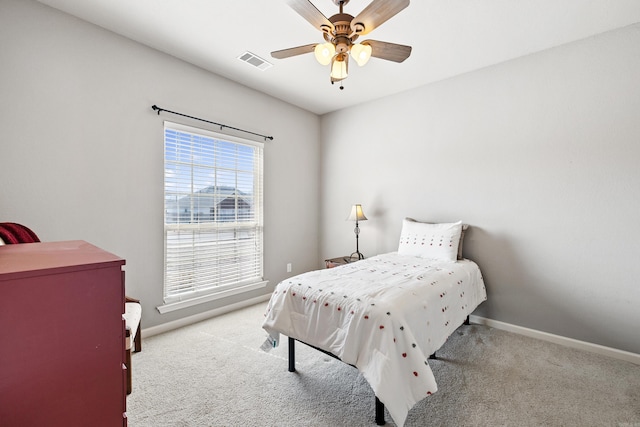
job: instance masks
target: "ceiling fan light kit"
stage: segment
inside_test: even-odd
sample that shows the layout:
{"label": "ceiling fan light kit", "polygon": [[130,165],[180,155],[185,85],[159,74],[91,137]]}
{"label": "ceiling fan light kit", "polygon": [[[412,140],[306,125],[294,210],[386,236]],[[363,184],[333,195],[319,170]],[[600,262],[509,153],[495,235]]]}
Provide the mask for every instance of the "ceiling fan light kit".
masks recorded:
{"label": "ceiling fan light kit", "polygon": [[371,46],[367,44],[356,43],[351,46],[351,54],[352,56],[359,66],[363,66],[367,63],[371,56],[372,50]]}
{"label": "ceiling fan light kit", "polygon": [[344,80],[348,75],[349,55],[353,58],[359,66],[364,66],[372,56],[382,59],[400,63],[410,56],[411,47],[392,43],[373,40],[367,40],[361,43],[355,41],[362,35],[367,34],[401,11],[409,5],[409,0],[374,0],[362,11],[356,17],[342,12],[343,8],[350,0],[332,0],[339,8],[339,13],[327,18],[308,0],[287,0],[288,5],[315,27],[321,31],[325,42],[300,46],[272,52],[272,57],[282,59],[307,53],[313,52],[317,61],[323,66],[330,65],[330,80],[332,84],[337,81]]}
{"label": "ceiling fan light kit", "polygon": [[330,77],[332,82],[340,81],[344,79],[348,76],[348,55],[345,53],[339,53],[332,58],[331,70]]}
{"label": "ceiling fan light kit", "polygon": [[329,42],[325,42],[327,43],[317,44],[314,50],[315,56],[317,61],[322,65],[328,65],[331,63],[332,59],[335,54],[335,46]]}

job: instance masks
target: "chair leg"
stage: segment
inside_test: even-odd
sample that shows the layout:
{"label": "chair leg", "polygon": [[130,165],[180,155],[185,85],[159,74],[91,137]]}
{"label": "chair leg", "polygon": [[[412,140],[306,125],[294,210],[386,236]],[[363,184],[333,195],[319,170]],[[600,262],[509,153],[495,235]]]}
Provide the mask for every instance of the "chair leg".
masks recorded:
{"label": "chair leg", "polygon": [[137,330],[136,335],[134,339],[134,347],[136,352],[140,352],[141,350],[141,322],[139,322]]}
{"label": "chair leg", "polygon": [[126,370],[126,382],[127,380],[126,389],[126,393],[127,395],[131,394],[132,390],[132,377],[131,356],[131,349],[127,349],[126,352],[126,362],[125,364],[127,369]]}

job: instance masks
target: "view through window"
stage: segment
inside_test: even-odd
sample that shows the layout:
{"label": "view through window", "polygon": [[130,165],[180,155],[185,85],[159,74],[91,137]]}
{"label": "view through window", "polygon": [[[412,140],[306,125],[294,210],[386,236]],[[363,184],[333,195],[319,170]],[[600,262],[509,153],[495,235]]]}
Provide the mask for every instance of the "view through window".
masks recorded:
{"label": "view through window", "polygon": [[167,304],[214,294],[234,288],[262,281],[263,262],[262,201],[262,144],[173,123],[165,122],[164,136],[165,148],[164,208],[165,254],[164,300]]}

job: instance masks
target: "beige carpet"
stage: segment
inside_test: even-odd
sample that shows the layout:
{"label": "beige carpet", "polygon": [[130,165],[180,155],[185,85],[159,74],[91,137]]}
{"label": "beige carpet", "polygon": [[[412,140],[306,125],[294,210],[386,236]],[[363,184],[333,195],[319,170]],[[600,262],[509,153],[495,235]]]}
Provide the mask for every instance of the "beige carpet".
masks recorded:
{"label": "beige carpet", "polygon": [[[267,335],[261,328],[265,303],[257,305],[143,340],[143,352],[133,355],[133,392],[126,401],[129,427],[194,426],[374,426],[374,393],[357,370],[301,344],[297,344],[297,373],[288,373],[286,338],[280,347],[267,352],[259,350]],[[429,361],[439,386],[438,392],[418,403],[410,412],[405,426],[595,426],[640,427],[640,366],[482,326],[460,326],[438,353],[439,360]],[[387,425],[395,425],[387,413]]]}

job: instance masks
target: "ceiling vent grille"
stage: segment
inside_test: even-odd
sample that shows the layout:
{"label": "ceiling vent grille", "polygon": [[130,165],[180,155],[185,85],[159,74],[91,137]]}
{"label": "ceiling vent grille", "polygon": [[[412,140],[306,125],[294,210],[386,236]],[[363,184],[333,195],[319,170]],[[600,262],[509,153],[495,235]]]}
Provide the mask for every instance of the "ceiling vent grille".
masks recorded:
{"label": "ceiling vent grille", "polygon": [[238,57],[238,59],[251,65],[257,68],[262,71],[266,70],[272,66],[272,64],[252,53],[247,51]]}

